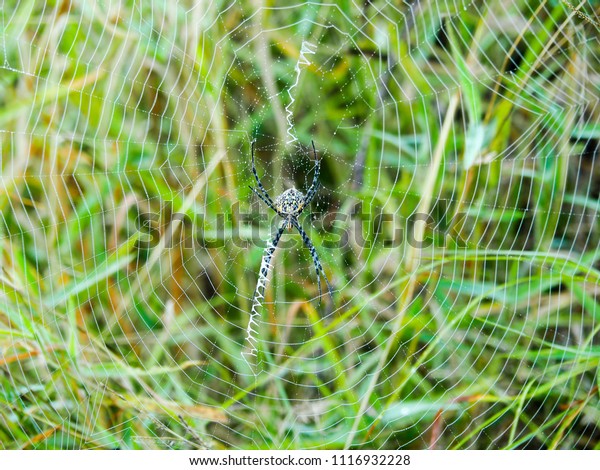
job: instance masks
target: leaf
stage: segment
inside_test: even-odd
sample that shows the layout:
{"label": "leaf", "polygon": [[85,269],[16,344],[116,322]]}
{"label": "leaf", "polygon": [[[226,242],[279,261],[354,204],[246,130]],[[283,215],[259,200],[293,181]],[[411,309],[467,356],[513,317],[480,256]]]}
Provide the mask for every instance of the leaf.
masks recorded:
{"label": "leaf", "polygon": [[393,422],[397,425],[399,421],[409,423],[424,419],[431,419],[440,411],[444,411],[457,410],[461,409],[461,404],[450,402],[431,402],[420,400],[416,401],[399,402],[392,405],[383,412],[382,421],[387,422]]}

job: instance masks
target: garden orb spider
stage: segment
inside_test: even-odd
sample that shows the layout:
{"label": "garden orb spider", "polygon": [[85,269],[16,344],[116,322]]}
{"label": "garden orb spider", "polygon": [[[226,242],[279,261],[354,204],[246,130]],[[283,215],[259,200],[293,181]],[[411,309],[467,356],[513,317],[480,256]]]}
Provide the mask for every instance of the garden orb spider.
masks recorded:
{"label": "garden orb spider", "polygon": [[298,219],[302,212],[312,202],[320,185],[319,179],[321,162],[317,155],[316,149],[313,141],[311,141],[316,166],[312,184],[305,195],[295,188],[287,189],[273,201],[262,184],[256,170],[254,152],[254,142],[252,142],[251,154],[252,162],[252,170],[258,189],[250,186],[251,190],[271,209],[284,219],[276,234],[268,244],[263,257],[263,261],[259,275],[259,285],[265,283],[273,254],[285,229],[291,230],[293,226],[299,233],[310,252],[316,272],[318,281],[319,304],[322,296],[321,281],[321,274],[326,283],[330,297],[333,303],[332,289],[328,279],[323,269],[316,250],[309,237],[302,227]]}

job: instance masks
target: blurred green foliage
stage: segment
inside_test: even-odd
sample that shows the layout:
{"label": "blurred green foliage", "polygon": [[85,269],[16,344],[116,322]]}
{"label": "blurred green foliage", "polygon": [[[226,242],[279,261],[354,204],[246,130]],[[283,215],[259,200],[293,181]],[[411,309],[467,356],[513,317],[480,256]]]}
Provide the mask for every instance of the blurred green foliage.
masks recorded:
{"label": "blurred green foliage", "polygon": [[[599,206],[600,76],[598,30],[580,14],[594,17],[591,1],[578,14],[561,1],[360,3],[276,5],[257,2],[217,2],[206,7],[192,2],[22,1],[4,2],[0,76],[0,446],[4,448],[347,448],[599,448]],[[311,230],[311,237],[337,290],[335,310],[316,301],[316,278],[305,250],[279,249],[267,294],[261,331],[263,372],[255,377],[240,355],[264,244],[238,244],[218,230],[218,216],[244,236],[259,225],[264,239],[270,227],[265,221],[240,219],[257,202],[250,192],[249,142],[255,137],[261,176],[273,195],[290,186],[305,187],[312,168],[306,147],[313,139],[323,157],[322,188],[314,206],[327,230]],[[391,249],[383,245],[389,226],[363,225],[368,247],[357,246],[357,227],[348,220],[358,202],[371,216],[383,210],[427,243],[420,247],[403,240]],[[316,46],[289,101],[303,40]],[[180,243],[198,227],[215,246]],[[288,146],[287,105],[292,109],[296,144]],[[325,241],[346,236],[351,242],[341,248],[324,249]],[[432,216],[424,227],[412,223],[415,212]]]}

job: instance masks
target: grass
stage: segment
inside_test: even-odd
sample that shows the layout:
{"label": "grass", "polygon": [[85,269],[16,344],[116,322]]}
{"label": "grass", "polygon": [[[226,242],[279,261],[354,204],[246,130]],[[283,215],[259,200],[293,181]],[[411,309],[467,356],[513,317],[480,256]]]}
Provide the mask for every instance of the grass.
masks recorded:
{"label": "grass", "polygon": [[[598,12],[588,3],[510,1],[504,2],[415,2],[410,6],[309,3],[291,7],[258,9],[253,2],[220,3],[211,9],[157,2],[109,4],[22,1],[4,6],[0,90],[0,448],[11,449],[282,448],[599,449],[600,285],[599,175],[597,162],[600,137]],[[242,358],[247,321],[265,243],[243,243],[258,234],[265,240],[273,223],[251,192],[250,141],[256,139],[259,171],[273,195],[292,185],[303,189],[313,176],[308,147],[313,139],[322,157],[322,187],[312,207],[317,215],[309,232],[336,291],[336,309],[317,302],[317,285],[310,257],[294,235],[284,235],[267,288],[260,331],[260,373],[255,375]],[[301,69],[294,104],[288,99],[303,40],[315,46]],[[297,144],[289,145],[286,107],[292,110]],[[360,203],[366,222],[357,227],[354,212]],[[394,217],[376,224],[381,211]],[[424,224],[415,220],[415,213],[429,215]]]}

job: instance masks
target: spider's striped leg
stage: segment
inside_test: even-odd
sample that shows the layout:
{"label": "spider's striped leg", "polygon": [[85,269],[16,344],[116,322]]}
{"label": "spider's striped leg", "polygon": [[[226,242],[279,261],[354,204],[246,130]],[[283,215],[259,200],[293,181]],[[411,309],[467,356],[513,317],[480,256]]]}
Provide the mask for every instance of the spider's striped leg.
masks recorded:
{"label": "spider's striped leg", "polygon": [[322,296],[321,285],[321,281],[320,276],[322,275],[325,280],[328,290],[329,295],[333,304],[333,299],[332,288],[328,279],[323,269],[318,256],[317,252],[310,239],[306,233],[297,220],[293,219],[291,221],[295,228],[297,229],[301,236],[305,245],[306,245],[309,250],[312,257],[316,272],[318,280],[319,298],[319,304]]}
{"label": "spider's striped leg", "polygon": [[285,228],[285,224],[282,224],[271,241],[269,241],[264,251],[262,259],[257,283],[253,298],[249,321],[247,327],[246,334],[247,332],[246,340],[250,347],[248,354],[256,356],[257,352],[258,342],[257,337],[260,319],[259,309],[265,296],[265,291],[268,278],[268,273],[271,266],[271,260]]}
{"label": "spider's striped leg", "polygon": [[272,201],[268,200],[255,188],[251,186],[248,187],[264,202],[264,203],[278,214],[279,214],[279,212],[275,207]]}
{"label": "spider's striped leg", "polygon": [[318,189],[320,185],[319,181],[321,160],[317,156],[316,149],[313,141],[311,141],[312,146],[315,160],[315,171],[313,179],[311,186],[307,192],[305,197],[303,207],[305,207],[309,205],[316,194]]}
{"label": "spider's striped leg", "polygon": [[252,141],[251,148],[251,155],[252,171],[258,187],[265,198],[260,198],[267,203],[270,207],[274,209],[274,203],[266,190],[262,184],[258,175],[255,164],[254,149],[254,141]]}
{"label": "spider's striped leg", "polygon": [[285,229],[285,224],[282,224],[279,228],[272,240],[268,242],[262,258],[257,285],[254,296],[254,301],[260,302],[260,299],[264,298],[264,292],[266,285],[268,273],[271,266],[271,261],[276,248]]}

